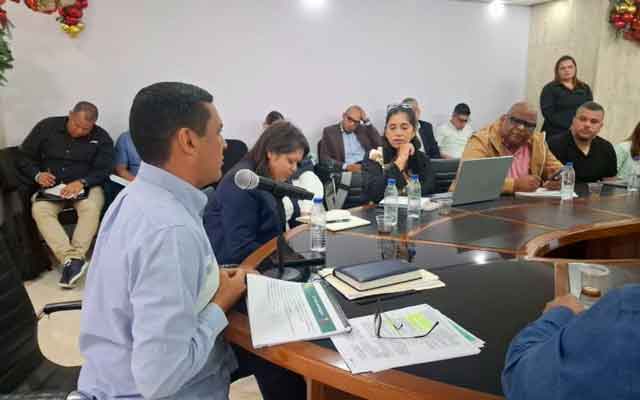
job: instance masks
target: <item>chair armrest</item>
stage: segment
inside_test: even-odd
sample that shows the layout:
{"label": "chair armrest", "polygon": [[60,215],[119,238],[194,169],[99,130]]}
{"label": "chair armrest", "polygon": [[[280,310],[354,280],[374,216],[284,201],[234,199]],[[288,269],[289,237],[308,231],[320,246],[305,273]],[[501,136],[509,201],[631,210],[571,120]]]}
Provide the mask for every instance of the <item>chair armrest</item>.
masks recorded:
{"label": "chair armrest", "polygon": [[75,300],[71,301],[52,303],[46,304],[43,308],[38,314],[38,319],[45,315],[49,315],[59,311],[80,310],[82,307],[82,300]]}

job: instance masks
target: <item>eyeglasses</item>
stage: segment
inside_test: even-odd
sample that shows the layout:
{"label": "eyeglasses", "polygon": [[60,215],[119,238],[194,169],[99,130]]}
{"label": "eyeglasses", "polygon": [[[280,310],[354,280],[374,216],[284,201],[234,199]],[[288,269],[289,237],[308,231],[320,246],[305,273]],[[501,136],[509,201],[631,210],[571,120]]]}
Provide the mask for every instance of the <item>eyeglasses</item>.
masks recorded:
{"label": "eyeglasses", "polygon": [[362,122],[359,120],[355,119],[350,116],[345,114],[346,119],[355,124],[359,124]]}
{"label": "eyeglasses", "polygon": [[[395,321],[382,311],[380,300],[378,299],[376,303],[377,310],[374,316],[374,334],[377,338],[386,339],[414,339],[427,337],[439,325],[439,321],[437,321],[430,326],[418,327],[418,329],[423,328],[423,330],[416,334],[416,328],[412,326],[410,327],[406,326],[400,321]],[[385,334],[383,331],[383,321],[385,325],[385,331],[390,331],[394,334]],[[415,325],[420,325],[421,320]]]}
{"label": "eyeglasses", "polygon": [[513,124],[517,126],[522,126],[527,130],[531,132],[534,131],[537,125],[538,124],[534,123],[512,116],[509,116],[509,121]]}
{"label": "eyeglasses", "polygon": [[392,104],[389,104],[386,109],[387,113],[399,109],[409,110],[413,110],[413,107],[410,105],[406,103],[396,103]]}

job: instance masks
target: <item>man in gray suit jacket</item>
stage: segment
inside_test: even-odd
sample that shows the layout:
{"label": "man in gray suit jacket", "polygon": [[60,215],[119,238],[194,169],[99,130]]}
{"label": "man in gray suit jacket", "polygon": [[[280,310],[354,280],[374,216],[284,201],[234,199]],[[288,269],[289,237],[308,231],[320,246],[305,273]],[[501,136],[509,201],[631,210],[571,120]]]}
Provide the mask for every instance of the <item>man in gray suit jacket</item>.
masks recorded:
{"label": "man in gray suit jacket", "polygon": [[319,157],[320,161],[332,161],[344,171],[355,172],[361,172],[361,161],[368,157],[369,151],[382,145],[382,140],[380,135],[376,129],[369,121],[364,111],[360,106],[352,105],[343,113],[341,122],[324,128],[321,142],[319,144]]}

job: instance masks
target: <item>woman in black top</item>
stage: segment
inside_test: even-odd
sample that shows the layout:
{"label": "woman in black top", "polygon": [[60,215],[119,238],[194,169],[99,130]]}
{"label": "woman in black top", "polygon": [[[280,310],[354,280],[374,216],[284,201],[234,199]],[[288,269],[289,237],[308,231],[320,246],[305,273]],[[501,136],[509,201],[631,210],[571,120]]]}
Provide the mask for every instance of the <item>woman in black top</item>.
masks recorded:
{"label": "woman in black top", "polygon": [[540,98],[540,105],[544,120],[542,131],[546,132],[547,139],[559,134],[566,134],[578,107],[587,102],[593,100],[592,91],[588,84],[577,79],[577,66],[575,61],[571,56],[565,55],[556,62],[555,69],[555,79],[543,88]]}
{"label": "woman in black top", "polygon": [[405,190],[411,175],[415,174],[419,177],[423,196],[433,193],[435,189],[435,176],[432,170],[429,156],[420,151],[420,143],[416,137],[417,120],[414,111],[407,104],[401,104],[388,107],[384,133],[382,165],[377,161],[371,159],[364,161],[363,166],[365,181],[365,191],[369,201],[378,202],[384,197],[384,192],[389,178],[395,179],[400,195],[407,195]]}

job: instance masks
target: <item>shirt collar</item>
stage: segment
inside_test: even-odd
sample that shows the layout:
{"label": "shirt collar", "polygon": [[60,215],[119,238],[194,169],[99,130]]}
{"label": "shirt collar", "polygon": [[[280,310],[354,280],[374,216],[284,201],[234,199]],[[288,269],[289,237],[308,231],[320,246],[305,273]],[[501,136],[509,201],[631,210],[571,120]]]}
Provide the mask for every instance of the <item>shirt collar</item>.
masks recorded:
{"label": "shirt collar", "polygon": [[207,196],[200,190],[189,183],[165,170],[141,161],[140,169],[136,178],[169,191],[194,217],[201,218],[207,202]]}

